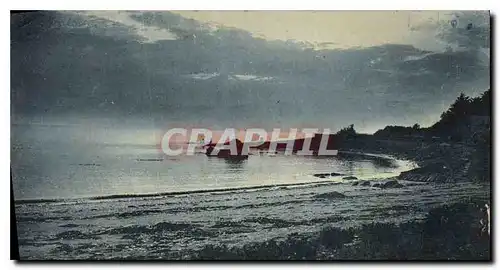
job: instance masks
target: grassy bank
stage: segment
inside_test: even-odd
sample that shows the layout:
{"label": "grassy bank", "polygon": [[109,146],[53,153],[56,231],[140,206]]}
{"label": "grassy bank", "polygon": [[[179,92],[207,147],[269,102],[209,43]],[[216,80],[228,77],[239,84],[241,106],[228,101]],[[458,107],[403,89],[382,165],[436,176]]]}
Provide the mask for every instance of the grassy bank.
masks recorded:
{"label": "grassy bank", "polygon": [[198,260],[341,260],[475,260],[490,261],[490,239],[487,229],[487,220],[484,208],[486,201],[476,200],[471,200],[436,208],[430,211],[423,221],[415,221],[398,224],[374,223],[353,228],[341,229],[327,226],[315,234],[293,234],[284,239],[274,239],[264,242],[248,244],[242,247],[230,247],[223,245],[207,246],[200,250],[186,254],[180,257]]}

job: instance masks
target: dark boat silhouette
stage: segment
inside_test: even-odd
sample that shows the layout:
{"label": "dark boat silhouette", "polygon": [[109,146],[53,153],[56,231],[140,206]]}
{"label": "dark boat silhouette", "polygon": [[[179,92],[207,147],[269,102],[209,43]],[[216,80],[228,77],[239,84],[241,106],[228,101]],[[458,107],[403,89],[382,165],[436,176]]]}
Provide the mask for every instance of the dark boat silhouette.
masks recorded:
{"label": "dark boat silhouette", "polygon": [[[236,139],[235,140],[237,152],[232,154],[230,149],[218,149],[218,152],[214,153],[214,151],[218,145],[211,142],[208,144],[204,146],[206,146],[206,150],[205,154],[210,157],[215,157],[229,159],[237,160],[246,159],[248,158],[248,154],[243,154],[243,147],[244,145],[240,140]],[[222,145],[230,145],[232,142],[228,141]]]}

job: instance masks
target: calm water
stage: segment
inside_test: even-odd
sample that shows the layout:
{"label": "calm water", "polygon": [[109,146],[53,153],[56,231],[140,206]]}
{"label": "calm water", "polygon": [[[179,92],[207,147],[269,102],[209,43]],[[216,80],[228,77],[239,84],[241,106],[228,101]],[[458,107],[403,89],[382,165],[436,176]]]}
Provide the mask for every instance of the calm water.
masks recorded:
{"label": "calm water", "polygon": [[[359,178],[378,178],[394,176],[412,165],[408,162],[360,156],[355,157],[345,156],[325,158],[276,155],[272,156],[257,153],[242,161],[231,161],[212,157],[210,158],[201,153],[194,156],[164,157],[155,146],[118,144],[90,144],[80,147],[59,142],[36,145],[19,145],[13,152],[13,180],[16,199],[28,199],[71,198],[125,194],[138,194],[246,187],[280,184],[306,183],[326,180],[312,176],[316,173],[335,172],[355,176]],[[341,177],[327,179],[338,182]]]}

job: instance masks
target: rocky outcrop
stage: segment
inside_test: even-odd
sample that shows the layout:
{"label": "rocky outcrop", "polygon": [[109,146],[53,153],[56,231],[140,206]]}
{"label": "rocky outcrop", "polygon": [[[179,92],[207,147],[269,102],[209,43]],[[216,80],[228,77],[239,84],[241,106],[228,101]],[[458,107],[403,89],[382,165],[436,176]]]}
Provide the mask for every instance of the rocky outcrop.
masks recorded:
{"label": "rocky outcrop", "polygon": [[455,182],[463,178],[462,174],[453,169],[449,168],[446,164],[440,163],[433,163],[435,164],[430,164],[414,169],[401,173],[397,178],[400,180],[420,182],[436,182],[440,183],[451,182]]}
{"label": "rocky outcrop", "polygon": [[371,186],[371,185],[370,181],[364,181],[360,183],[360,186]]}
{"label": "rocky outcrop", "polygon": [[321,199],[333,199],[346,198],[347,196],[341,193],[337,192],[332,192],[326,193],[315,195],[314,198]]}
{"label": "rocky outcrop", "polygon": [[380,185],[380,188],[384,189],[391,188],[400,188],[405,186],[399,183],[399,182],[395,180],[390,180],[392,181],[388,181]]}
{"label": "rocky outcrop", "polygon": [[333,172],[331,173],[319,173],[312,175],[319,178],[333,177],[336,176],[340,176],[344,175],[344,174]]}
{"label": "rocky outcrop", "polygon": [[232,141],[224,143],[223,145],[230,145],[234,142],[236,146],[236,153],[234,153],[229,149],[218,149],[219,151],[214,152],[216,145],[215,147],[213,143],[208,144],[206,150],[205,154],[210,157],[214,157],[239,160],[246,159],[248,158],[248,154],[243,153],[243,149],[244,145],[240,140],[236,139]]}

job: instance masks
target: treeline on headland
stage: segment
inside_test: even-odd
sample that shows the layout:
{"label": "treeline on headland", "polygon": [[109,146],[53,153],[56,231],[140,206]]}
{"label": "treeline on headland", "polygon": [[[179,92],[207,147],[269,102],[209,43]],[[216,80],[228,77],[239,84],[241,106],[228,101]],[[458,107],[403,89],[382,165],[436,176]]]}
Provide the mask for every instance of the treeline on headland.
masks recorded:
{"label": "treeline on headland", "polygon": [[[442,173],[440,180],[448,182],[451,180],[456,181],[460,180],[489,181],[490,177],[491,135],[491,88],[479,96],[474,98],[461,94],[450,107],[447,111],[443,112],[439,121],[429,127],[423,128],[418,124],[409,127],[399,126],[387,126],[371,135],[357,133],[353,125],[343,128],[335,134],[336,145],[341,150],[356,150],[368,152],[380,152],[414,160],[422,167],[430,168],[426,173]],[[421,172],[426,169],[420,169]]]}
{"label": "treeline on headland", "polygon": [[422,129],[418,123],[410,127],[398,126],[388,126],[374,133],[374,136],[380,137],[409,138],[421,137],[432,138],[444,141],[473,143],[480,139],[482,136],[489,135],[491,108],[491,90],[487,90],[481,95],[475,98],[469,97],[462,93],[455,101],[448,110],[442,113],[440,120],[430,127]]}

